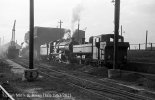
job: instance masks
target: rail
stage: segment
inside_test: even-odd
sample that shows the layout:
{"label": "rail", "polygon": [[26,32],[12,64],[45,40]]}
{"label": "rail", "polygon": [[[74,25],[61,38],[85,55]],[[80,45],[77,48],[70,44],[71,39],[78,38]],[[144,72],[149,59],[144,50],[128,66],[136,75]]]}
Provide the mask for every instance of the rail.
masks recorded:
{"label": "rail", "polygon": [[4,86],[0,85],[0,98],[3,100],[3,99],[8,100],[16,100],[2,87]]}
{"label": "rail", "polygon": [[[89,80],[90,79],[81,78],[67,73],[62,71],[63,70],[59,70],[59,71],[49,68],[47,67],[49,66],[41,65],[37,65],[36,63],[36,66],[38,66],[40,70],[39,69],[40,74],[42,74],[46,75],[50,78],[62,79],[61,80],[66,82],[67,82],[67,83],[80,88],[89,92],[90,93],[92,93],[101,97],[104,98],[112,100],[117,97],[123,99],[127,98],[125,99],[147,100],[153,100],[152,98],[143,96],[141,95],[126,91],[119,88],[114,87],[104,84],[103,84]],[[56,75],[50,74],[52,72],[60,73],[59,74],[58,77],[56,73]],[[113,94],[113,96],[112,97],[108,95]],[[62,75],[63,76],[59,76],[59,75]],[[19,59],[18,62],[19,64]],[[26,63],[25,60],[24,62]],[[25,66],[27,66],[26,64]],[[23,66],[23,63],[22,64]],[[107,94],[108,93],[110,94]]]}

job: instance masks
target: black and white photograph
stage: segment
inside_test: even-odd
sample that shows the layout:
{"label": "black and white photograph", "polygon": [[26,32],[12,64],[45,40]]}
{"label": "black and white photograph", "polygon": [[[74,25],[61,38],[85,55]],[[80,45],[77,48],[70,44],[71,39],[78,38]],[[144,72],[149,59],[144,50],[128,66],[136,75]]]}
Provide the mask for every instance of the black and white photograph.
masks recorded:
{"label": "black and white photograph", "polygon": [[155,0],[0,0],[0,100],[155,100]]}

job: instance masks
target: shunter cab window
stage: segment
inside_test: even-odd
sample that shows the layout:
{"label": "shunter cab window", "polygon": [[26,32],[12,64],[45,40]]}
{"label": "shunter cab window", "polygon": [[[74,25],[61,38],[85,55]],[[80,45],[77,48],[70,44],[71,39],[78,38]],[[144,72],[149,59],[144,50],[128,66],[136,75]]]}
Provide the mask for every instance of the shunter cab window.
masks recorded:
{"label": "shunter cab window", "polygon": [[96,44],[94,43],[99,42],[99,38],[94,38],[94,39],[93,43]]}
{"label": "shunter cab window", "polygon": [[[110,38],[110,42],[114,42],[114,38]],[[123,42],[121,38],[120,39],[119,37],[118,42]]]}
{"label": "shunter cab window", "polygon": [[118,39],[118,42],[122,42],[122,39]]}
{"label": "shunter cab window", "polygon": [[112,38],[110,38],[110,42],[114,42],[114,39]]}
{"label": "shunter cab window", "polygon": [[96,42],[99,42],[99,38],[96,38]]}

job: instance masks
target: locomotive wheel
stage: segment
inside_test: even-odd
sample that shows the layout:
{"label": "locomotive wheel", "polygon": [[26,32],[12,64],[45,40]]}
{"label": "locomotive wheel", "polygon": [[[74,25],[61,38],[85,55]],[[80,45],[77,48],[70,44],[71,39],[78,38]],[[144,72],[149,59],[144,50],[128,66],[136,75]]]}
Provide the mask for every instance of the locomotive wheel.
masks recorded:
{"label": "locomotive wheel", "polygon": [[90,63],[87,59],[84,63],[85,65],[89,65]]}
{"label": "locomotive wheel", "polygon": [[97,66],[96,62],[92,62],[92,64],[90,64],[94,67],[98,67]]}

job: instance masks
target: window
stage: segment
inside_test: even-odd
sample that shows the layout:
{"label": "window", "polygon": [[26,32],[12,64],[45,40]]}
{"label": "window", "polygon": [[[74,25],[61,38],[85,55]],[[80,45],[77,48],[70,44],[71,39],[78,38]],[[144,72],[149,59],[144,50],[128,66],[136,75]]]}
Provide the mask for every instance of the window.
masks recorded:
{"label": "window", "polygon": [[112,38],[110,38],[110,42],[114,42],[114,39]]}
{"label": "window", "polygon": [[99,38],[96,38],[96,42],[99,42]]}
{"label": "window", "polygon": [[122,42],[122,39],[118,39],[118,42]]}

